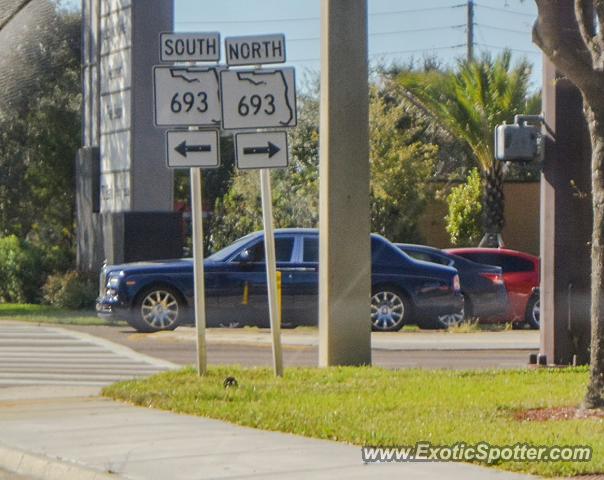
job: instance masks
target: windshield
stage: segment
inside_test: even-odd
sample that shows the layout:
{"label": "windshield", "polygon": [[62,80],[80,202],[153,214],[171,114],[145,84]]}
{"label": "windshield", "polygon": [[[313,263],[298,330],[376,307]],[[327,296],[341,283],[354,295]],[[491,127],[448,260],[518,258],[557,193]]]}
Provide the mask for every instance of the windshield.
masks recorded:
{"label": "windshield", "polygon": [[252,238],[256,234],[252,233],[240,238],[240,239],[207,257],[206,260],[219,262],[224,261],[229,257]]}

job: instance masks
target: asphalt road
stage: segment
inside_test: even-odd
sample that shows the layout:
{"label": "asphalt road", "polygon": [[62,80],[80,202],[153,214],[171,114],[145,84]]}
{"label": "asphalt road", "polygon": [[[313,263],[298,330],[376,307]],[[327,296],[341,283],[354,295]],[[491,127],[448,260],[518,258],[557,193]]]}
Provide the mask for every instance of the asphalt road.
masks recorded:
{"label": "asphalt road", "polygon": [[[535,349],[492,348],[481,350],[474,349],[442,350],[426,349],[406,350],[378,349],[374,348],[372,352],[373,364],[387,368],[438,368],[461,369],[484,368],[521,368],[527,365],[530,353],[535,353]],[[141,334],[126,326],[62,326],[66,328],[81,331],[127,346],[138,352],[182,365],[193,364],[196,358],[195,342],[190,341],[182,341],[169,335],[159,337],[154,335]],[[236,364],[251,366],[272,366],[271,345],[256,345],[225,343],[210,341],[208,345],[208,363],[217,365]],[[284,362],[286,366],[316,366],[318,362],[318,350],[316,346],[302,345],[284,345]],[[490,333],[485,332],[485,341],[488,341]],[[413,335],[413,333],[400,333],[396,335]]]}

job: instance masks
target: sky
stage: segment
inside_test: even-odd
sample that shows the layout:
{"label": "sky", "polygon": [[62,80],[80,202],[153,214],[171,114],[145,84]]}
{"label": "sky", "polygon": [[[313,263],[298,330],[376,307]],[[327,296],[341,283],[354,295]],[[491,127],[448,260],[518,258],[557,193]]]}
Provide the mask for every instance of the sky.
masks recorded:
{"label": "sky", "polygon": [[[266,33],[284,33],[286,37],[287,63],[296,67],[300,78],[300,73],[319,71],[320,39],[320,0],[175,0],[175,31],[219,31],[222,37]],[[408,63],[411,59],[420,60],[425,56],[435,55],[445,63],[453,63],[455,59],[466,55],[467,0],[368,0],[369,20],[369,55],[371,64]],[[510,47],[515,61],[524,57],[533,64],[532,88],[539,89],[541,84],[541,53],[531,40],[531,29],[536,16],[536,4],[531,0],[475,0],[474,15],[475,55],[487,50],[494,55]]]}
{"label": "sky", "polygon": [[[175,31],[219,31],[222,37],[254,34],[285,33],[288,64],[297,67],[297,79],[303,79],[306,72],[319,72],[320,30],[320,0],[175,0]],[[406,64],[412,59],[420,60],[425,56],[437,56],[442,62],[451,64],[458,58],[466,55],[467,0],[368,0],[369,20],[369,56],[372,65],[389,65],[396,62]],[[532,88],[539,89],[541,85],[541,53],[531,40],[531,29],[536,16],[536,4],[531,0],[474,0],[475,6],[474,29],[475,53],[488,52],[494,55],[509,47],[512,51],[514,60],[525,58],[533,65]],[[80,0],[63,0],[68,4],[79,6]]]}

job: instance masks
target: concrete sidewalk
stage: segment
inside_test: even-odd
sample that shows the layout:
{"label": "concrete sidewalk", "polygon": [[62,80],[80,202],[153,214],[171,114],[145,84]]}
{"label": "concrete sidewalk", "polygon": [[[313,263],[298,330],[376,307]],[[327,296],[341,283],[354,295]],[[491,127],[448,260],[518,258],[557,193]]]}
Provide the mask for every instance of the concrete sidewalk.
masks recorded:
{"label": "concrete sidewalk", "polygon": [[[371,332],[372,349],[398,351],[441,350],[539,350],[539,330],[511,330],[504,331],[465,333],[452,333],[441,331],[401,332]],[[255,345],[271,345],[271,339],[270,330],[246,329],[211,328],[206,330],[206,338],[209,343],[224,344]],[[282,330],[282,341],[285,346],[318,346],[318,330],[306,330],[301,334],[294,330]],[[196,338],[195,328],[188,326],[182,326],[173,331],[145,334],[147,338],[157,339],[159,341],[173,341],[194,342]]]}
{"label": "concrete sidewalk", "polygon": [[[445,463],[362,464],[359,447],[338,443],[236,426],[220,421],[130,406],[93,396],[83,397],[56,398],[56,388],[52,396],[38,390],[38,399],[14,401],[0,400],[0,467],[28,477],[63,480],[112,479],[120,478],[153,480],[200,479],[249,479],[253,478],[318,479],[346,478],[351,479],[430,479],[439,478],[473,480],[535,478],[465,464]],[[24,396],[15,392],[3,398]]]}

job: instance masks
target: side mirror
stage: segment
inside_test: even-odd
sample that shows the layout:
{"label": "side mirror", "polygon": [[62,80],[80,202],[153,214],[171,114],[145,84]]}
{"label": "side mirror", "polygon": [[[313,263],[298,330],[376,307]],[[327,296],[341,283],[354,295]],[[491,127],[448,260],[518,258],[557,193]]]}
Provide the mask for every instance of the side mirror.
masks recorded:
{"label": "side mirror", "polygon": [[253,261],[253,255],[250,249],[245,249],[240,253],[239,258],[239,262],[242,263],[249,263]]}

